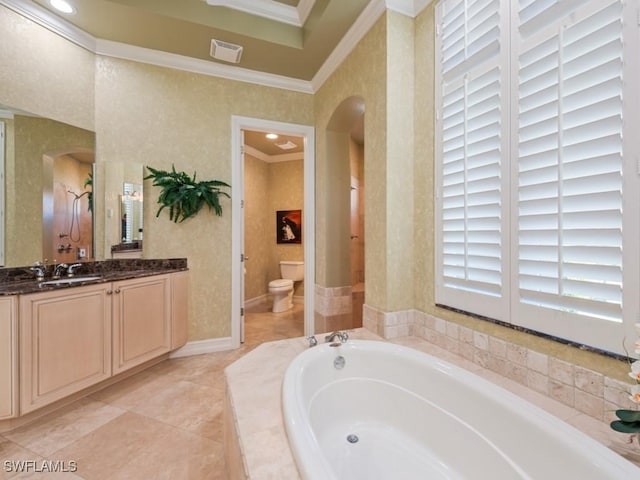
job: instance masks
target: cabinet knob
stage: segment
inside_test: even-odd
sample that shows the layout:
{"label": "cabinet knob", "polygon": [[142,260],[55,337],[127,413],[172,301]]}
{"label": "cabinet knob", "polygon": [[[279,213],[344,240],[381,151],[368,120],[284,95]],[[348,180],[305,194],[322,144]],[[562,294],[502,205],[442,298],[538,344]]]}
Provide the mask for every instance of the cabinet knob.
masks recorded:
{"label": "cabinet knob", "polygon": [[117,294],[119,294],[121,290],[118,288],[115,290],[116,295]]}
{"label": "cabinet knob", "polygon": [[113,292],[112,290],[107,290],[106,293],[107,295],[111,295]]}

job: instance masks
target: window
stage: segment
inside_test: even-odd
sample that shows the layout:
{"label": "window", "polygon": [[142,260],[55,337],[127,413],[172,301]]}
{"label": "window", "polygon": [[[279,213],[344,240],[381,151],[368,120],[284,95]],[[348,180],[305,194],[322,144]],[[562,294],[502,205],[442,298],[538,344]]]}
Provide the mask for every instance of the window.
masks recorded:
{"label": "window", "polygon": [[638,140],[637,96],[629,86],[637,83],[638,32],[637,9],[620,0],[442,0],[437,7],[436,155],[437,179],[436,302],[624,355],[623,337],[633,338],[633,326],[638,310],[638,192]]}

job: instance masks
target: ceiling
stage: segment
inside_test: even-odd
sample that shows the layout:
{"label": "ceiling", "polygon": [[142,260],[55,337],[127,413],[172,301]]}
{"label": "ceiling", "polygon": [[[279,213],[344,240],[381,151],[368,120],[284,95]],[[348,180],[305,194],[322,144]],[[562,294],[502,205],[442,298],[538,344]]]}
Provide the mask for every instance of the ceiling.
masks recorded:
{"label": "ceiling", "polygon": [[[56,11],[47,0],[0,0],[0,5],[10,8],[78,44],[96,53],[163,65],[298,91],[313,93],[385,9],[391,9],[413,17],[432,0],[67,0],[75,10],[72,14],[64,14]],[[263,134],[253,136],[250,132],[246,142],[269,157],[302,152],[301,138],[291,140],[300,147],[285,151],[265,141]],[[211,55],[212,39],[243,47],[239,64],[214,59]],[[351,135],[359,143],[363,143],[363,126],[361,122]]]}
{"label": "ceiling", "polygon": [[[68,22],[96,38],[197,59],[231,65],[258,72],[268,73],[305,81],[310,81],[366,7],[375,0],[68,0],[76,10],[74,14],[61,14],[51,7],[48,0],[12,0],[4,3],[36,4],[51,15]],[[212,38],[244,47],[239,64],[218,61],[209,56]]]}
{"label": "ceiling", "polygon": [[[245,144],[252,147],[262,153],[268,161],[277,161],[280,159],[291,159],[291,154],[295,154],[301,160],[304,149],[304,139],[301,137],[280,135],[275,139],[271,139],[267,138],[265,132],[251,131],[244,131],[244,136]],[[281,148],[279,145],[284,145],[286,149]]]}

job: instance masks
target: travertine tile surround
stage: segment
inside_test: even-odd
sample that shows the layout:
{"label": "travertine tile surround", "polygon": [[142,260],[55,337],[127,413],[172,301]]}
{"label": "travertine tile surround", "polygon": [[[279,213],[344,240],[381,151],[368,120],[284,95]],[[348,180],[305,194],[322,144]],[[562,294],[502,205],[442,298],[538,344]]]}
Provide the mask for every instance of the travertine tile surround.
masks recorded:
{"label": "travertine tile surround", "polygon": [[[224,410],[225,455],[230,478],[237,479],[277,478],[281,480],[300,480],[289,446],[281,412],[281,385],[285,370],[294,357],[308,347],[308,343],[303,337],[263,344],[225,369],[227,387]],[[627,444],[627,436],[611,430],[607,424],[508,378],[440,346],[415,336],[404,336],[390,341],[429,353],[475,373],[524,398],[584,432],[640,466],[640,447],[636,444]],[[487,338],[485,351],[493,350],[492,355],[508,354],[508,347]],[[382,339],[364,328],[350,332],[351,338]],[[538,373],[536,368],[544,370],[544,358],[532,355],[531,365],[525,369]],[[590,376],[582,372],[574,376],[583,388],[590,389],[587,385],[594,381]],[[485,339],[478,339],[481,344]]]}
{"label": "travertine tile surround", "polygon": [[[609,422],[615,418],[613,411],[619,408],[636,408],[628,398],[629,383],[621,381],[593,370],[491,335],[477,331],[465,326],[414,310],[388,313],[382,312],[365,305],[363,326],[384,338],[391,339],[412,335],[425,340],[482,367],[494,372],[599,420]],[[558,344],[564,348],[575,348]]]}

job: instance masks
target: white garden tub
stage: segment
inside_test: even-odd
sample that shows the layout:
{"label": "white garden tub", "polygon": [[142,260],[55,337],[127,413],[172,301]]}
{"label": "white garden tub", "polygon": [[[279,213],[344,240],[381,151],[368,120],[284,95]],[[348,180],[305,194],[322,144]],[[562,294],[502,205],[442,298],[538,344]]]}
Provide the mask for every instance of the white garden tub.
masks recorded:
{"label": "white garden tub", "polygon": [[[283,411],[287,434],[300,474],[305,480],[446,479],[539,479],[544,480],[567,479],[640,479],[640,469],[620,456],[574,428],[513,394],[467,371],[419,351],[385,342],[361,340],[351,340],[335,348],[325,344],[306,350],[295,358],[287,369],[283,384]],[[338,356],[344,358],[344,368],[333,367]]]}

